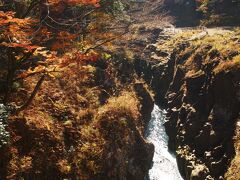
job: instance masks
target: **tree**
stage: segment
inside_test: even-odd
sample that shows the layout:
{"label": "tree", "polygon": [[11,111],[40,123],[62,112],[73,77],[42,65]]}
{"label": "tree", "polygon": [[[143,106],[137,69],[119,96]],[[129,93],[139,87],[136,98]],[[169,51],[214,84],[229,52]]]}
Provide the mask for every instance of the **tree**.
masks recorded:
{"label": "tree", "polygon": [[[117,8],[114,0],[110,2],[103,0],[41,0],[19,1],[12,0],[8,1],[2,0],[0,3],[0,14],[0,47],[1,67],[0,79],[4,79],[5,84],[4,93],[4,104],[9,103],[9,99],[12,89],[14,83],[33,75],[40,74],[41,76],[32,93],[29,98],[20,109],[21,110],[29,105],[40,87],[46,75],[55,72],[57,68],[68,64],[67,62],[75,61],[79,64],[80,62],[95,61],[100,57],[94,50],[103,44],[115,39],[119,35],[109,32],[111,25],[110,21],[114,18],[113,13]],[[62,55],[63,63],[50,63],[57,57],[59,60]],[[71,56],[65,55],[66,52],[72,52]],[[111,13],[108,9],[112,7],[113,11]]]}

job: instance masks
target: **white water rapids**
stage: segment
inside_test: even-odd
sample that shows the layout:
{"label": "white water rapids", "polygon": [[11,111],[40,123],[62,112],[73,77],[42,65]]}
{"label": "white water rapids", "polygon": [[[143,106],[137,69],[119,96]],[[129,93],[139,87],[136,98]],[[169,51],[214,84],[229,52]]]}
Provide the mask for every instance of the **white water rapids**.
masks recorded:
{"label": "white water rapids", "polygon": [[151,169],[149,170],[149,174],[147,179],[152,180],[182,180],[182,178],[178,170],[176,159],[168,150],[168,137],[165,131],[164,123],[165,119],[165,111],[160,109],[157,105],[154,105],[154,108],[152,112],[152,116],[150,121],[146,132],[146,136],[147,140],[153,143],[155,147],[155,150],[153,160],[153,165]]}

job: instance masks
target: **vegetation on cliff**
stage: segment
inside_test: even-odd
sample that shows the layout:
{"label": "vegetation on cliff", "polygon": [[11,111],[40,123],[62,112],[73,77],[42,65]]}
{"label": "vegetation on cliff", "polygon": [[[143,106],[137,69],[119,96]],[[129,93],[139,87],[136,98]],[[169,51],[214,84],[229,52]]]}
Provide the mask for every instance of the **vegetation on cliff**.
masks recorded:
{"label": "vegetation on cliff", "polygon": [[[114,179],[126,177],[141,179],[145,176],[150,166],[153,153],[153,145],[144,141],[143,134],[147,119],[153,106],[153,102],[144,84],[136,80],[131,64],[119,55],[111,55],[101,50],[101,46],[110,47],[112,41],[126,32],[128,25],[119,27],[118,22],[123,21],[123,16],[118,16],[123,10],[124,5],[120,1],[90,0],[73,0],[63,1],[59,0],[39,1],[9,1],[1,0],[0,5],[0,55],[1,59],[0,66],[0,99],[1,107],[0,128],[1,132],[0,141],[0,179],[44,179],[48,178],[55,179],[67,178],[74,179]],[[5,117],[5,106],[10,106],[10,115]]]}
{"label": "vegetation on cliff", "polygon": [[222,25],[231,25],[229,26],[239,25],[240,23],[239,13],[240,7],[240,1],[238,0],[224,0],[220,1],[216,0],[200,0],[199,2],[198,0],[197,11],[201,13],[202,17],[202,24],[205,25],[213,25],[217,26]]}
{"label": "vegetation on cliff", "polygon": [[[239,74],[240,70],[239,53],[239,30],[231,31],[216,29],[209,29],[203,32],[199,32],[192,30],[186,30],[171,41],[177,47],[173,52],[173,57],[175,64],[173,78],[166,95],[168,102],[169,112],[168,116],[169,120],[166,124],[167,130],[170,137],[170,146],[177,151],[177,157],[181,172],[187,179],[195,177],[202,179],[209,178],[223,178],[230,164],[232,159],[238,151],[237,145],[238,141],[232,141],[235,135],[239,113]],[[231,172],[238,175],[239,166],[235,167]],[[236,139],[239,139],[238,134]]]}

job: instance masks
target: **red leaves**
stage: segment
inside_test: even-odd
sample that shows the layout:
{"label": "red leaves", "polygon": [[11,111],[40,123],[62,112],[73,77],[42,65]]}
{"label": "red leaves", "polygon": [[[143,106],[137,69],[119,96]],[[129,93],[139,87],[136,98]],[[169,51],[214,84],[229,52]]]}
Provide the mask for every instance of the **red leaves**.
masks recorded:
{"label": "red leaves", "polygon": [[99,54],[95,52],[91,52],[86,54],[79,52],[72,52],[71,54],[65,55],[62,59],[62,61],[59,67],[65,67],[72,63],[77,63],[78,65],[83,64],[89,63],[91,62],[95,62],[99,60],[100,56]]}
{"label": "red leaves", "polygon": [[60,50],[67,50],[65,49],[70,48],[73,42],[76,38],[77,36],[76,34],[72,34],[65,31],[60,31],[57,35],[55,39],[55,42],[51,45],[51,49],[55,51]]}
{"label": "red leaves", "polygon": [[76,53],[75,54],[75,60],[79,62],[79,61],[86,62],[95,62],[100,58],[99,54],[98,54],[94,52],[89,53],[87,54],[83,54],[79,52],[78,52]]}

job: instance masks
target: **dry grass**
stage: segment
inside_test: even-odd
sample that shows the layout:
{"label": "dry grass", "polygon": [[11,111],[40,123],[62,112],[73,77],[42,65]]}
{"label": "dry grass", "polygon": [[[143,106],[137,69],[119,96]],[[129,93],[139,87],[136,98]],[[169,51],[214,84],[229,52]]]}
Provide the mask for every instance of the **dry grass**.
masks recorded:
{"label": "dry grass", "polygon": [[114,97],[109,99],[107,104],[99,109],[98,114],[103,114],[107,111],[111,110],[116,111],[120,111],[124,112],[129,115],[135,119],[138,119],[140,115],[139,112],[139,107],[140,105],[137,99],[137,97],[135,93],[124,91],[126,92],[122,92],[122,94],[118,97]]}
{"label": "dry grass", "polygon": [[240,68],[240,55],[238,55],[232,58],[234,59],[231,60],[227,60],[229,61],[222,62],[214,69],[214,73],[217,74],[223,71],[226,72],[233,70],[239,70]]}
{"label": "dry grass", "polygon": [[158,49],[164,50],[170,52],[174,49],[178,48],[183,44],[185,44],[185,48],[178,50],[178,59],[184,59],[184,57],[188,57],[183,61],[187,69],[192,70],[196,72],[200,70],[202,65],[204,65],[215,62],[219,62],[219,65],[214,68],[214,73],[218,73],[224,71],[229,71],[233,69],[239,69],[240,36],[240,29],[229,30],[212,28],[213,29],[200,30],[202,29],[183,29],[183,31],[176,32],[176,34],[169,33],[173,36],[167,41],[163,41],[158,44]]}
{"label": "dry grass", "polygon": [[[26,109],[18,114],[11,116],[9,122],[9,130],[12,138],[10,146],[3,151],[0,151],[0,156],[4,161],[0,168],[0,178],[5,177],[12,179],[16,177],[24,178],[28,177],[41,178],[51,176],[67,178],[70,177],[80,177],[84,179],[99,178],[106,172],[111,170],[103,169],[107,167],[105,159],[110,155],[107,153],[113,153],[117,150],[111,147],[120,146],[127,154],[125,147],[131,145],[134,136],[129,126],[128,121],[140,126],[139,119],[139,103],[137,98],[131,87],[131,83],[123,85],[118,79],[116,71],[110,63],[107,65],[107,69],[103,70],[90,64],[78,66],[75,62],[58,72],[55,78],[47,78],[31,105]],[[25,80],[22,87],[16,90],[11,99],[18,105],[22,103],[31,92],[39,77],[35,76]],[[107,84],[106,88],[103,83]]]}
{"label": "dry grass", "polygon": [[225,178],[229,180],[235,180],[240,179],[240,122],[238,118],[237,126],[236,127],[234,140],[235,142],[236,155],[232,161],[228,170],[225,175]]}
{"label": "dry grass", "polygon": [[139,116],[139,112],[138,108],[139,104],[135,94],[130,92],[124,92],[118,97],[110,98],[108,102],[103,106],[98,109],[94,116],[94,119],[91,124],[84,126],[81,131],[82,140],[82,144],[77,151],[81,152],[74,161],[82,174],[81,175],[93,174],[97,175],[102,173],[102,172],[106,171],[106,163],[105,159],[107,158],[111,159],[113,157],[109,156],[113,151],[117,150],[113,147],[123,147],[122,150],[123,152],[127,153],[126,149],[133,140],[133,137],[131,129],[131,124],[138,120]]}

